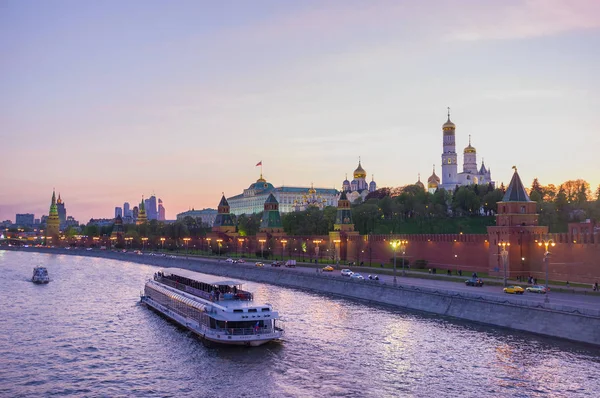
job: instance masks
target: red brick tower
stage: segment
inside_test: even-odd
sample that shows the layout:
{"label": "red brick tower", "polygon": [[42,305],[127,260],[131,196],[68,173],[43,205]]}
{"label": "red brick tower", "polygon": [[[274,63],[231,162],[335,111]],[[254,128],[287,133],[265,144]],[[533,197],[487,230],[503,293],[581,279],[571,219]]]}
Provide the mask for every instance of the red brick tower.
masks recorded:
{"label": "red brick tower", "polygon": [[513,166],[514,174],[503,198],[497,205],[496,226],[488,227],[489,255],[489,273],[501,276],[505,273],[499,243],[509,243],[508,249],[507,276],[512,277],[528,275],[535,243],[536,236],[547,234],[548,227],[538,225],[537,203],[530,200],[517,171],[517,166]]}

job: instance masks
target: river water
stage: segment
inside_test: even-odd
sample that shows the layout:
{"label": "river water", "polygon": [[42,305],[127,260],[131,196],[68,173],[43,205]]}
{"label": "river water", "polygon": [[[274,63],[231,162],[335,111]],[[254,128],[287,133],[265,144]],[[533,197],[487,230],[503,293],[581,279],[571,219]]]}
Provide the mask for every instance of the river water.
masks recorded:
{"label": "river water", "polygon": [[[145,282],[159,268],[133,263],[88,257],[0,251],[0,397],[68,396],[201,397],[452,397],[538,396],[559,397],[597,396],[600,389],[600,350],[593,347],[482,326],[251,282],[246,285],[255,295],[255,301],[271,303],[285,319],[286,335],[284,341],[253,348],[243,347],[206,348],[195,336],[139,304],[139,296]],[[34,285],[29,279],[35,265],[47,266],[52,280],[48,285]]]}

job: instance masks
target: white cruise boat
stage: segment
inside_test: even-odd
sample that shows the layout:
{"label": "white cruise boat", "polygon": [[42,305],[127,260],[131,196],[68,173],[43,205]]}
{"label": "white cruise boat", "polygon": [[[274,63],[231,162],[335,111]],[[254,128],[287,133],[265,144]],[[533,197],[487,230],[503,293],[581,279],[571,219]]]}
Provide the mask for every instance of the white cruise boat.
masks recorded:
{"label": "white cruise boat", "polygon": [[32,282],[36,283],[37,284],[44,284],[49,283],[50,280],[47,269],[44,267],[38,266],[36,267],[35,267],[33,271]]}
{"label": "white cruise boat", "polygon": [[197,334],[206,342],[211,342],[234,345],[258,346],[273,340],[280,339],[284,333],[279,317],[270,304],[260,304],[253,302],[253,294],[242,289],[242,282],[206,275],[180,268],[169,268],[155,274],[153,279],[147,282],[140,301]]}

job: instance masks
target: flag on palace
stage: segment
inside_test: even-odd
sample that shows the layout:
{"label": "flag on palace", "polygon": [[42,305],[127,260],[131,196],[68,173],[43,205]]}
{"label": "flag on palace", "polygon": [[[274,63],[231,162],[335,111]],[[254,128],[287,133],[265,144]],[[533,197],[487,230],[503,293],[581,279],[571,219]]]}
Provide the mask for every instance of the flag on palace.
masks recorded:
{"label": "flag on palace", "polygon": [[262,161],[261,161],[257,163],[255,167],[260,166],[262,166]]}

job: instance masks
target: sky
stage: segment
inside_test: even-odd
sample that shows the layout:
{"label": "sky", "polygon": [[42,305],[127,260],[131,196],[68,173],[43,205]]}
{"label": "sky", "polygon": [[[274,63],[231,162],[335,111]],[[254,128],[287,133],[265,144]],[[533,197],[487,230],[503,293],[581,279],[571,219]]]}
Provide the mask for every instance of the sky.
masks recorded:
{"label": "sky", "polygon": [[372,174],[379,187],[397,187],[428,179],[435,164],[440,175],[442,129],[448,106],[455,124],[460,172],[469,134],[480,164],[482,157],[496,182],[509,184],[514,164],[527,187],[536,176],[543,185],[581,178],[590,182],[593,192],[600,183],[600,2],[596,0],[548,0],[300,1],[85,1],[0,0],[0,220],[14,220],[17,213],[47,214],[53,189],[61,194],[68,214],[85,223],[91,218],[114,217],[114,208],[128,201],[133,206],[153,193],[163,200],[169,220],[186,209],[216,208],[222,193],[229,197],[240,193],[259,177],[261,160],[265,179],[275,185],[340,188],[346,174],[351,178],[359,158],[371,181]]}

